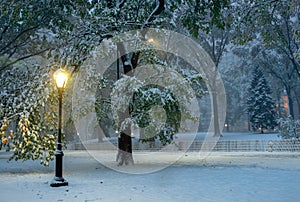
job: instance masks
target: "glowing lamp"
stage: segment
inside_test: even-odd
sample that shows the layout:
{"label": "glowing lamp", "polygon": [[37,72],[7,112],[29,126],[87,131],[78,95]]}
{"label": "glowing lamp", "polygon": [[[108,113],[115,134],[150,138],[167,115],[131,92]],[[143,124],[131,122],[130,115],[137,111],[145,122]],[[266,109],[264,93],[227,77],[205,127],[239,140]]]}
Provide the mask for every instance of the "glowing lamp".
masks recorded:
{"label": "glowing lamp", "polygon": [[66,86],[68,79],[68,75],[67,71],[66,71],[62,69],[59,69],[55,71],[53,75],[54,79],[56,83],[57,88],[62,89],[64,89]]}

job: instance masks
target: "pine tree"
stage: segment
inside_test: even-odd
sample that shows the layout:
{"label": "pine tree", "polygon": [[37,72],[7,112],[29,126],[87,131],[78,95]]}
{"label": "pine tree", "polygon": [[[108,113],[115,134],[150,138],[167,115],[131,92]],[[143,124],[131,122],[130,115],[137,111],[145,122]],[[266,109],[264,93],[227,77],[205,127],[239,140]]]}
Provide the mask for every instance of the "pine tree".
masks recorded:
{"label": "pine tree", "polygon": [[262,134],[264,129],[273,129],[276,125],[276,117],[275,104],[271,96],[271,90],[261,70],[257,66],[253,73],[253,78],[250,85],[249,90],[249,97],[247,100],[247,110],[253,130],[260,130]]}

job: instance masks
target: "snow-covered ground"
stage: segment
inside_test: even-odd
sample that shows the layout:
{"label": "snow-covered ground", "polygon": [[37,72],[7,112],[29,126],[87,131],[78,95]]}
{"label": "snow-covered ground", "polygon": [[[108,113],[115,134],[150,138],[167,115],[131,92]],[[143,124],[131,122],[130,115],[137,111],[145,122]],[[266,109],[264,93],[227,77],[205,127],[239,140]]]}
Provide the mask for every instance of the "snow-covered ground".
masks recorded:
{"label": "snow-covered ground", "polygon": [[[53,164],[46,168],[40,166],[38,162],[7,162],[7,153],[0,151],[0,174],[1,182],[0,186],[1,194],[0,201],[28,201],[32,202],[39,201],[142,201],[265,201],[299,201],[300,195],[300,153],[294,153],[220,153],[214,152],[208,158],[200,160],[197,152],[185,153],[183,157],[174,164],[162,170],[148,174],[136,175],[116,172],[103,166],[85,151],[66,151],[64,158],[64,176],[69,182],[69,186],[53,188],[48,185],[54,174]],[[162,152],[157,154],[156,164],[164,164],[171,153]],[[136,162],[135,166],[128,166],[127,169],[137,169],[149,166],[146,162]],[[115,154],[108,151],[103,151],[102,156],[114,156]]]}
{"label": "snow-covered ground", "polygon": [[[223,132],[222,135],[219,140],[221,141],[224,140],[279,140],[281,139],[278,135],[277,133],[268,133],[260,134],[262,133],[244,132]],[[178,134],[174,137],[176,137],[181,140],[193,140],[193,139],[201,141],[204,140],[207,135],[207,134],[203,132],[204,133],[190,134],[185,133],[179,134]]]}
{"label": "snow-covered ground", "polygon": [[278,135],[277,133],[263,133],[265,134],[250,132],[239,132],[241,133],[233,132],[225,132],[221,135],[224,135],[219,139],[222,140],[279,140],[281,139]]}

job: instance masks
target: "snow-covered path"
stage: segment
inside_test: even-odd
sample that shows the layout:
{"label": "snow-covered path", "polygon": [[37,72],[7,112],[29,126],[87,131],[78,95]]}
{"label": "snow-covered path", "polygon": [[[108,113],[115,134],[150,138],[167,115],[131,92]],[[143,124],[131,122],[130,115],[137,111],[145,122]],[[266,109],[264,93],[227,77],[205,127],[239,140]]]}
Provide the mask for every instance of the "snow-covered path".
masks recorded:
{"label": "snow-covered path", "polygon": [[204,161],[197,160],[197,153],[187,153],[183,158],[173,165],[160,171],[148,174],[136,175],[120,173],[106,168],[83,151],[67,151],[64,160],[64,176],[69,182],[69,186],[65,187],[53,188],[48,185],[53,176],[53,166],[46,168],[39,166],[38,162],[6,162],[7,158],[6,154],[0,153],[0,179],[1,201],[77,201],[293,201],[299,201],[300,195],[300,154],[290,153],[285,154],[239,153],[230,154],[224,153],[214,153]]}

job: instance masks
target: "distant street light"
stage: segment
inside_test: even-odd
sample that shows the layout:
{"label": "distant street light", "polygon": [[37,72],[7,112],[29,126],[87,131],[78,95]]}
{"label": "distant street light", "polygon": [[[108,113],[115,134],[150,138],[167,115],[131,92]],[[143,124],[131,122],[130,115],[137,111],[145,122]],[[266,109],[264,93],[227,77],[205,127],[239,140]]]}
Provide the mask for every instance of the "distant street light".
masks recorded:
{"label": "distant street light", "polygon": [[68,182],[62,177],[62,164],[63,154],[64,156],[62,149],[62,136],[61,132],[62,126],[62,95],[67,83],[68,78],[68,74],[65,70],[61,69],[58,69],[58,70],[54,72],[53,76],[56,83],[56,86],[58,90],[59,98],[59,110],[58,131],[58,136],[57,145],[55,153],[55,176],[51,182],[50,185],[52,187],[68,186]]}
{"label": "distant street light", "polygon": [[155,42],[153,38],[149,38],[148,41],[150,43],[154,43]]}

